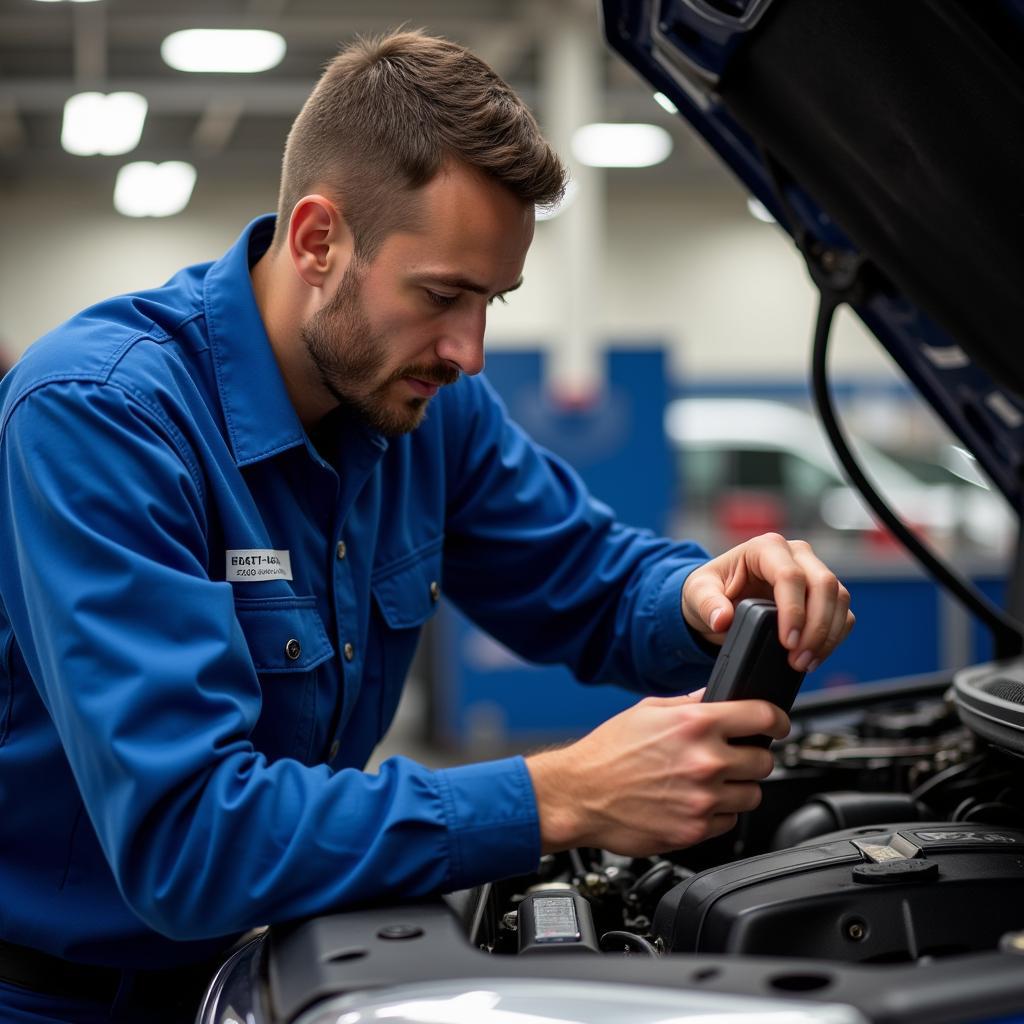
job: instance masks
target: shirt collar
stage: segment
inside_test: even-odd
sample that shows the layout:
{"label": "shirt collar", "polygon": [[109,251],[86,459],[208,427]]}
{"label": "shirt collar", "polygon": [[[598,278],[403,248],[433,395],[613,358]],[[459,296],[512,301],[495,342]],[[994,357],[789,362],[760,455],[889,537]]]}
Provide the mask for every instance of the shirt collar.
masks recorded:
{"label": "shirt collar", "polygon": [[304,444],[305,433],[287,392],[253,294],[250,267],[269,246],[275,220],[273,214],[253,219],[229,251],[209,268],[204,285],[204,299],[207,327],[220,397],[230,442],[236,462],[240,466],[259,461],[288,448]]}

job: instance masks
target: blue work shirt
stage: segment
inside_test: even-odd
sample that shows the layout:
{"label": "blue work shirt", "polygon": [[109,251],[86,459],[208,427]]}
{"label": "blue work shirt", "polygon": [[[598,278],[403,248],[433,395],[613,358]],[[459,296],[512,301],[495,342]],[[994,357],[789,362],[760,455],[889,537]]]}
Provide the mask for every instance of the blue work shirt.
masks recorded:
{"label": "blue work shirt", "polygon": [[461,379],[438,394],[418,430],[390,440],[337,413],[307,435],[289,399],[253,297],[249,269],[268,247],[274,218],[261,218],[216,262],[184,269],[163,287],[92,306],[36,343],[0,385],[0,938],[80,961],[127,967],[167,966],[199,959],[252,926],[311,915],[387,896],[415,897],[534,869],[541,849],[534,793],[521,757],[435,771],[395,757],[373,775],[360,770],[392,719],[422,625],[435,613],[441,591],[482,627],[528,659],[566,662],[582,680],[674,693],[702,683],[711,662],[680,616],[680,585],[707,556],[696,544],[674,543],[618,524],[565,464],[537,446],[512,421],[483,377]]}

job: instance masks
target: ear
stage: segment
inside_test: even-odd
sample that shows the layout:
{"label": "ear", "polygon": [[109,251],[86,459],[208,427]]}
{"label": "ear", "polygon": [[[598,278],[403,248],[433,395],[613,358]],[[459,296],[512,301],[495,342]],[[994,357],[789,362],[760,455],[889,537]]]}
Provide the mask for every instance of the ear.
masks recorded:
{"label": "ear", "polygon": [[322,288],[340,279],[352,258],[353,242],[349,228],[336,203],[322,195],[314,194],[302,198],[294,207],[289,223],[288,242],[291,259],[298,276],[310,287]]}

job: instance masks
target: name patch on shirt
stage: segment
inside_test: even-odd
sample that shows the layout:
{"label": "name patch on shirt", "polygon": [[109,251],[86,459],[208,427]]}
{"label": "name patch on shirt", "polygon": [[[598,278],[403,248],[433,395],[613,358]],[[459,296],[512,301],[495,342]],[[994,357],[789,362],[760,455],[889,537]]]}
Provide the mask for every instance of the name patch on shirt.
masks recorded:
{"label": "name patch on shirt", "polygon": [[274,579],[293,580],[290,562],[290,552],[286,550],[256,549],[227,549],[226,554],[226,581],[231,582],[253,582]]}

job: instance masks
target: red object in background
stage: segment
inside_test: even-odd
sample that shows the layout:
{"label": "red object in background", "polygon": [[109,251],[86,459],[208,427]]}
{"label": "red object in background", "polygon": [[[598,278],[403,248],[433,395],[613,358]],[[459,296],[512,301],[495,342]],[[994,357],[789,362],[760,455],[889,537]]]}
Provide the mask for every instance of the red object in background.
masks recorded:
{"label": "red object in background", "polygon": [[884,526],[877,524],[869,530],[865,531],[864,538],[870,550],[886,554],[904,550],[900,541]]}
{"label": "red object in background", "polygon": [[715,503],[714,518],[716,524],[729,543],[739,542],[767,532],[783,532],[786,524],[786,511],[784,502],[776,495],[768,492],[747,490],[741,491],[729,491],[720,496]]}
{"label": "red object in background", "polygon": [[[872,528],[864,533],[864,539],[870,552],[885,555],[897,555],[902,556],[906,554],[906,549],[903,544],[887,527],[876,523]],[[928,528],[924,525],[907,522],[907,526],[916,537],[925,544],[931,544]]]}

